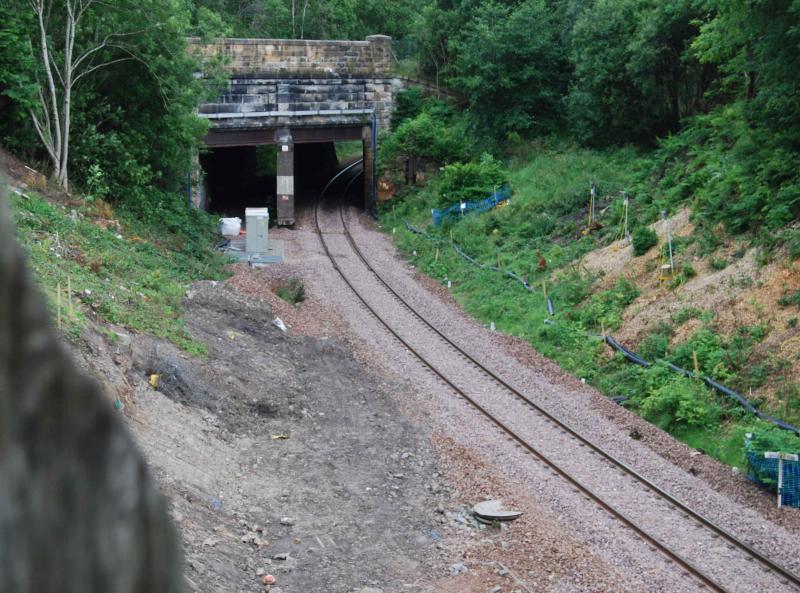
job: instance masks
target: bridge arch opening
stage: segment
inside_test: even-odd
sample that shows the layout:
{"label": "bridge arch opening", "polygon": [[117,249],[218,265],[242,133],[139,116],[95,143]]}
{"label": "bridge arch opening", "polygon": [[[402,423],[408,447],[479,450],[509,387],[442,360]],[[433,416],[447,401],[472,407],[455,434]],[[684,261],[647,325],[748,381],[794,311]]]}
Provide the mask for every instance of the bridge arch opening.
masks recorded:
{"label": "bridge arch opening", "polygon": [[[286,224],[285,218],[293,218],[295,209],[312,205],[328,182],[341,168],[362,158],[363,148],[361,140],[305,142],[292,146],[291,164],[281,167],[281,145],[271,144],[211,147],[199,157],[203,175],[202,184],[203,204],[206,210],[220,216],[245,218],[245,209],[255,207],[269,207],[271,220]],[[351,174],[330,190],[329,195],[340,195],[347,189],[345,198],[355,204],[364,205],[364,190],[363,175]],[[278,205],[279,193],[286,191],[285,187],[279,192],[279,176],[291,176],[292,213],[287,215],[285,207],[282,212]]]}

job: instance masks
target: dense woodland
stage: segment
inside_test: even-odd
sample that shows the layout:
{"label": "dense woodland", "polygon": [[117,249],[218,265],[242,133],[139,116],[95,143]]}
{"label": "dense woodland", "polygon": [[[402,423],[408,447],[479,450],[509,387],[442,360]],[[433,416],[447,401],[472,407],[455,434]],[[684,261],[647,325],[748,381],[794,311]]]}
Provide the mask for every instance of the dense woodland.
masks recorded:
{"label": "dense woodland", "polygon": [[[460,126],[469,133],[471,146],[465,146],[460,130],[452,148],[433,142],[437,159],[462,160],[488,151],[501,158],[514,146],[536,137],[557,137],[594,147],[625,144],[660,150],[659,179],[667,179],[673,192],[702,197],[699,207],[734,230],[778,229],[796,218],[800,205],[797,159],[800,146],[800,26],[800,3],[796,0],[737,1],[733,0],[553,0],[497,1],[208,0],[9,0],[0,7],[0,87],[3,115],[0,125],[4,143],[25,157],[47,164],[59,182],[117,202],[163,202],[184,183],[189,157],[204,129],[191,112],[206,89],[192,77],[195,66],[184,53],[186,35],[327,38],[361,38],[376,31],[394,36],[398,69],[453,90]],[[417,131],[420,143],[443,136],[430,128],[452,127],[451,114],[428,113]]]}

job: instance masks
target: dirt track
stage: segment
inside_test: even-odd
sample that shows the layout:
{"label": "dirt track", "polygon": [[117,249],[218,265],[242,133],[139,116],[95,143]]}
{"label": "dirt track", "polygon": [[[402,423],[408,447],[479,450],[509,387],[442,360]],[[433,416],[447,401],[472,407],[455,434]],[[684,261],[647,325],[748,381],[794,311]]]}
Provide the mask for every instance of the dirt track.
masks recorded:
{"label": "dirt track", "polygon": [[[123,369],[134,389],[131,426],[164,492],[172,500],[172,511],[184,538],[188,580],[193,591],[263,591],[262,574],[273,574],[278,580],[271,592],[349,592],[372,586],[401,591],[425,571],[420,564],[431,543],[430,529],[446,489],[429,489],[438,472],[427,444],[428,434],[399,415],[394,400],[404,395],[356,362],[342,340],[287,336],[272,324],[271,306],[223,284],[203,283],[192,288],[185,302],[187,325],[192,335],[209,343],[208,359],[191,359],[167,344],[135,336],[131,345],[111,347],[95,336],[89,356],[95,371],[113,382],[122,380],[118,369]],[[160,375],[158,391],[150,387],[146,380],[152,372]]]}

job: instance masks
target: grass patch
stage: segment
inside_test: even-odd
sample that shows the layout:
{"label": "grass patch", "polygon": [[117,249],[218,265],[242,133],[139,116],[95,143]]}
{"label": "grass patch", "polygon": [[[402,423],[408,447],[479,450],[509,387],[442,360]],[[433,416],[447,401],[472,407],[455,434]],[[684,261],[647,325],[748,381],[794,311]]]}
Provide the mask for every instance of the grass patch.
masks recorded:
{"label": "grass patch", "polygon": [[278,286],[276,293],[280,298],[292,305],[296,305],[305,300],[305,291],[303,281],[296,277],[292,277],[286,282]]}
{"label": "grass patch", "polygon": [[[192,339],[186,332],[181,313],[181,301],[190,282],[201,279],[222,278],[225,259],[212,251],[213,221],[203,213],[197,212],[197,225],[203,229],[207,223],[207,237],[193,237],[189,240],[165,229],[159,230],[140,221],[122,218],[119,229],[115,224],[86,215],[73,216],[69,210],[34,194],[27,199],[16,196],[11,200],[18,238],[28,255],[29,264],[55,315],[57,285],[63,290],[62,306],[66,305],[66,288],[70,280],[75,314],[70,318],[62,307],[62,317],[67,335],[76,337],[92,312],[107,322],[167,339],[190,353],[205,353],[206,345]],[[204,251],[197,246],[204,238],[208,241]],[[194,249],[185,249],[191,239]]]}

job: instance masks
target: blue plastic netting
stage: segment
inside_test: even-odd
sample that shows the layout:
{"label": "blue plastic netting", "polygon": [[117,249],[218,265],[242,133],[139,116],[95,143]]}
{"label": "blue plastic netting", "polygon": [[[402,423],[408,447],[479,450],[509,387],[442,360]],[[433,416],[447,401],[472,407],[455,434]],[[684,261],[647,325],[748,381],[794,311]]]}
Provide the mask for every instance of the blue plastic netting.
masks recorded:
{"label": "blue plastic netting", "polygon": [[[748,478],[753,481],[766,487],[774,492],[777,492],[779,465],[779,459],[766,459],[763,452],[753,450],[748,439],[745,446],[748,468]],[[800,508],[800,461],[783,460],[782,505]]]}
{"label": "blue plastic netting", "polygon": [[464,201],[445,209],[432,209],[432,218],[434,226],[439,226],[448,218],[454,216],[459,216],[473,211],[481,212],[489,210],[497,206],[501,203],[509,201],[511,192],[509,187],[505,186],[499,190],[495,192],[490,196],[482,200],[470,201]]}

